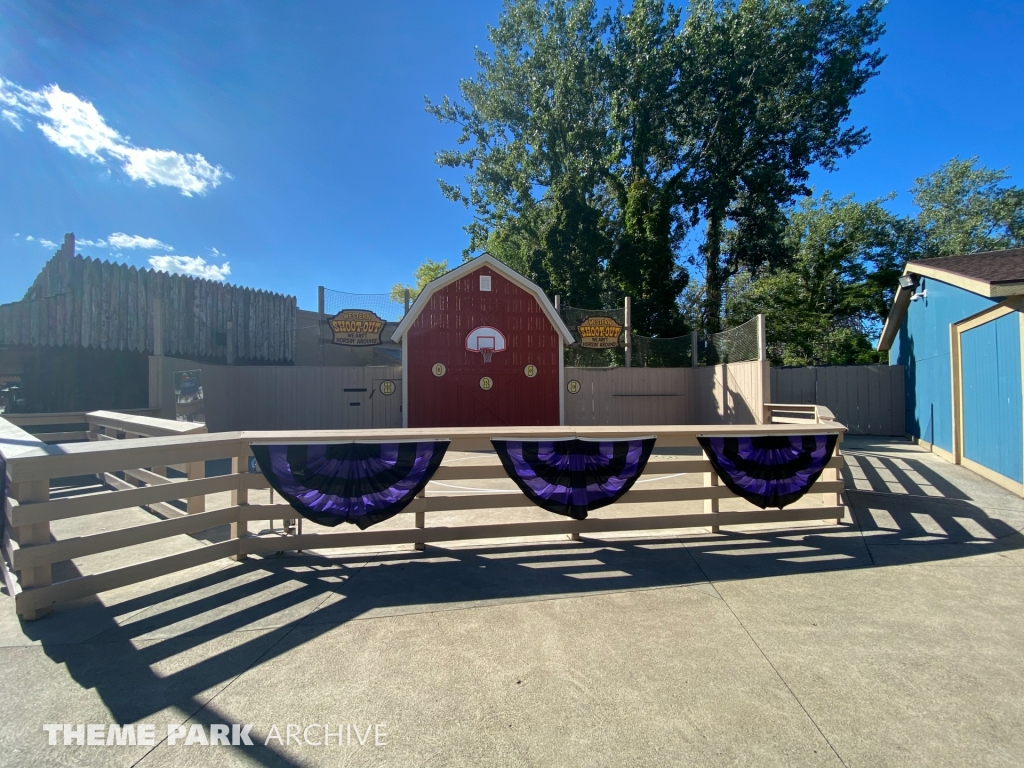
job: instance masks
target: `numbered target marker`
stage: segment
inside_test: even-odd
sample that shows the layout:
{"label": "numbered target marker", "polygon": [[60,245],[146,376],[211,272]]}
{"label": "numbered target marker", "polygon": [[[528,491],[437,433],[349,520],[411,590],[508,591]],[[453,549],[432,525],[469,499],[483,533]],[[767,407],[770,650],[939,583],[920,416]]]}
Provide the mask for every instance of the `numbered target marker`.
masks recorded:
{"label": "numbered target marker", "polygon": [[436,377],[441,377],[445,375],[446,371],[446,366],[442,363],[435,363],[432,368],[433,375]]}
{"label": "numbered target marker", "polygon": [[480,379],[479,385],[481,389],[486,391],[491,389],[493,385],[493,380],[489,377],[485,376]]}
{"label": "numbered target marker", "polygon": [[396,390],[395,382],[390,380],[386,380],[381,382],[379,389],[382,394],[386,396],[392,395]]}
{"label": "numbered target marker", "polygon": [[537,374],[537,370],[536,366],[532,364],[527,364],[524,369],[524,373],[526,377],[531,378],[535,377]]}
{"label": "numbered target marker", "polygon": [[569,393],[574,394],[578,394],[581,389],[581,383],[577,380],[570,380],[567,384],[567,389]]}

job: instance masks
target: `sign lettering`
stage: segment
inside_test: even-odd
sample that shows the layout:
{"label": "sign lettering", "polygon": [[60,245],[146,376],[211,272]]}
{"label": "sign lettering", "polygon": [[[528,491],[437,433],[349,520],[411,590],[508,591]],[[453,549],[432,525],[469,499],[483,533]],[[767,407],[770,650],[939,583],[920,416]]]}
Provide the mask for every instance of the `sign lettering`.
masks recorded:
{"label": "sign lettering", "polygon": [[340,311],[329,321],[333,335],[332,343],[347,346],[372,346],[382,344],[381,335],[385,324],[384,320],[371,311],[365,310],[353,310],[349,309]]}
{"label": "sign lettering", "polygon": [[619,337],[623,329],[613,318],[607,317],[593,316],[588,318],[578,326],[581,347],[603,349],[619,347]]}

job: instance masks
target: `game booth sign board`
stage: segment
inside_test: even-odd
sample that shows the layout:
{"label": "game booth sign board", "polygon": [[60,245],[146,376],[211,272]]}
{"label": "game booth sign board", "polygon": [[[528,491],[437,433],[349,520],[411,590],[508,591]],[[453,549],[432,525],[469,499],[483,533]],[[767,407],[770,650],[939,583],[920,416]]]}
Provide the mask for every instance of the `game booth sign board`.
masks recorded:
{"label": "game booth sign board", "polygon": [[391,338],[402,345],[405,382],[403,410],[404,426],[413,428],[487,426],[550,426],[562,424],[564,388],[563,347],[574,339],[541,288],[486,253],[426,285]]}

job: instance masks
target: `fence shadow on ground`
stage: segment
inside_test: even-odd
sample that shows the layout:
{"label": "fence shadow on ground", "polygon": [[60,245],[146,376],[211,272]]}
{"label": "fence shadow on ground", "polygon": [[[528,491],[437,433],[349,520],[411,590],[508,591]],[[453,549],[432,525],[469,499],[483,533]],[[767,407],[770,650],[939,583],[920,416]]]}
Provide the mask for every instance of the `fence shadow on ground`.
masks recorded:
{"label": "fence shadow on ground", "polygon": [[[40,641],[49,659],[62,666],[80,687],[95,690],[117,723],[141,722],[170,707],[202,724],[232,722],[233,715],[219,711],[214,694],[242,673],[281,656],[340,625],[356,620],[501,603],[555,599],[627,590],[690,586],[717,598],[713,582],[940,561],[1024,548],[1024,537],[1018,531],[1024,518],[1024,506],[989,516],[964,491],[911,453],[896,457],[850,451],[845,472],[853,521],[840,526],[823,524],[715,534],[692,532],[643,538],[608,537],[495,545],[429,546],[425,552],[397,551],[325,555],[290,553],[211,567],[187,580],[106,605],[94,598],[62,607],[45,619],[20,625],[26,637]],[[276,747],[245,747],[247,758],[266,766],[298,765]]]}

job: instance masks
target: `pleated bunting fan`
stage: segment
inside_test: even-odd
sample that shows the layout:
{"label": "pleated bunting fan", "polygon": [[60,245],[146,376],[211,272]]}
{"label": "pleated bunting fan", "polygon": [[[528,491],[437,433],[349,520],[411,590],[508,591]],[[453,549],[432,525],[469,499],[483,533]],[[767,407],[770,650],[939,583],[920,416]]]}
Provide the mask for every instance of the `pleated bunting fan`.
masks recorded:
{"label": "pleated bunting fan", "polygon": [[612,504],[629,490],[642,473],[654,447],[656,436],[620,440],[600,439],[528,440],[492,439],[492,443],[508,475],[531,501],[547,511],[577,519],[585,519],[590,511]]}
{"label": "pleated bunting fan", "polygon": [[364,529],[400,513],[427,484],[442,461],[449,444],[447,440],[378,443],[358,442],[334,444],[252,444],[251,449],[262,472],[270,484],[300,514],[317,524],[333,527],[346,521]]}
{"label": "pleated bunting fan", "polygon": [[770,507],[782,508],[800,499],[817,480],[834,453],[838,435],[770,435],[735,437],[713,437],[699,436],[698,441],[722,481],[734,493],[763,509]]}

